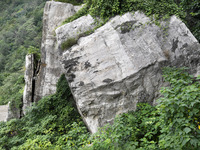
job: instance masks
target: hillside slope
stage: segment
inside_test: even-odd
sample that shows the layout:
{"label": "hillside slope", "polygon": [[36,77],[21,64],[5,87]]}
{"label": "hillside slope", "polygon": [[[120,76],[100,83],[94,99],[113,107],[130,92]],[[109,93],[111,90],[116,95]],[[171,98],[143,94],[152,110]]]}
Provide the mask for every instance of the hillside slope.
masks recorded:
{"label": "hillside slope", "polygon": [[43,8],[46,0],[33,0],[35,1],[27,0],[16,0],[14,1],[8,0],[6,1],[0,1],[0,105],[5,104],[9,101],[15,101],[19,107],[21,102],[24,84],[24,78],[23,80],[24,69],[25,54],[39,51],[40,46],[41,42],[42,32],[42,20]]}

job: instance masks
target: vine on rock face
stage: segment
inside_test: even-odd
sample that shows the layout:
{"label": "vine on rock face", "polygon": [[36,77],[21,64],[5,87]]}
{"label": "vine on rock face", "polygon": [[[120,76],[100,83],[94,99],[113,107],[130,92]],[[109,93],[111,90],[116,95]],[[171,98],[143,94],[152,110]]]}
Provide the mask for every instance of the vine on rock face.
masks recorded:
{"label": "vine on rock face", "polygon": [[182,68],[178,69],[174,68],[165,68],[163,72],[164,72],[164,76],[165,80],[169,82],[171,86],[170,87],[166,87],[161,90],[163,97],[159,99],[159,103],[156,108],[160,111],[162,123],[161,126],[162,129],[159,144],[163,149],[185,149],[196,150],[200,145],[200,108],[200,76],[196,78],[186,72],[186,68]]}
{"label": "vine on rock face", "polygon": [[[162,0],[158,1],[152,0],[106,0],[86,0],[85,3],[87,9],[83,9],[79,10],[83,13],[80,14],[89,14],[88,13],[94,17],[98,17],[103,20],[107,20],[112,17],[119,14],[120,15],[121,15],[127,12],[135,11],[139,10],[144,12],[147,16],[154,15],[155,19],[159,19],[165,16],[177,15],[178,16],[184,18],[185,14],[183,10],[172,0]],[[76,14],[75,16],[80,16]]]}
{"label": "vine on rock face", "polygon": [[[200,15],[199,8],[200,10],[200,3],[195,0],[191,0],[190,4],[184,0],[176,1],[178,0],[84,0],[85,4],[82,9],[81,9],[73,16],[67,19],[64,23],[67,23],[72,21],[84,15],[89,14],[91,15],[98,20],[100,19],[103,22],[105,22],[116,15],[121,15],[127,12],[141,11],[147,15],[147,16],[151,16],[157,21],[161,19],[165,20],[166,19],[173,15],[175,15],[180,18],[187,24],[198,40],[200,40],[200,35],[199,30],[198,30],[200,26],[199,19],[198,19]],[[190,23],[193,22],[193,24]]]}

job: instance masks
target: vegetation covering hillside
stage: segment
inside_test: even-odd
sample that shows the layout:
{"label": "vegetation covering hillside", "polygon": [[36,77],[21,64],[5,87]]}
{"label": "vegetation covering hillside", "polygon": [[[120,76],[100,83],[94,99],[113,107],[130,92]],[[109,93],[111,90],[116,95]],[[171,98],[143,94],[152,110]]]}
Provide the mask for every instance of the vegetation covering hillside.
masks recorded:
{"label": "vegetation covering hillside", "polygon": [[[81,119],[73,101],[66,79],[62,75],[57,85],[57,92],[53,95],[44,98],[32,107],[25,117],[18,120],[14,119],[7,122],[0,122],[0,149],[13,150],[58,149],[79,149],[102,150],[119,150],[123,149],[132,150],[163,150],[167,149],[174,150],[198,150],[200,144],[200,78],[195,78],[188,74],[184,69],[167,68],[163,71],[165,80],[170,83],[170,87],[161,89],[163,97],[158,100],[158,104],[155,108],[147,104],[138,104],[136,112],[130,112],[117,117],[113,125],[108,125],[100,129],[98,133],[90,135]],[[4,104],[10,101],[17,103],[20,108],[24,83],[23,75],[24,71],[24,58],[27,53],[38,53],[40,47],[42,27],[42,14],[45,0],[14,0],[0,1],[0,104]],[[193,0],[98,0],[87,0],[85,6],[74,16],[65,21],[68,22],[82,15],[89,13],[95,17],[100,17],[105,22],[111,17],[117,14],[122,14],[128,11],[137,10],[141,10],[150,16],[154,14],[156,21],[167,18],[171,15],[175,14],[185,21],[188,26],[199,41],[200,39],[199,32],[200,24],[199,20],[200,10],[200,2]],[[58,0],[80,4],[82,0]]]}
{"label": "vegetation covering hillside", "polygon": [[23,77],[24,73],[24,67],[25,55],[28,53],[40,51],[39,50],[41,42],[42,32],[42,20],[43,8],[46,0],[33,0],[35,1],[29,0],[4,0],[0,2],[0,104],[6,104],[9,100],[13,103],[18,103],[18,106],[20,106],[24,85],[24,81]]}
{"label": "vegetation covering hillside", "polygon": [[90,135],[85,126],[76,108],[64,75],[62,75],[57,85],[57,90],[56,94],[44,98],[31,108],[27,115],[21,119],[8,121],[7,123],[4,122],[0,123],[0,149],[13,150],[29,150],[42,149],[71,150],[75,149],[92,150],[167,150],[199,150],[200,144],[200,78],[195,78],[188,74],[184,69],[167,68],[163,71],[165,80],[170,83],[170,87],[163,88],[161,91],[163,97],[158,100],[158,105],[154,107],[144,103],[138,103],[136,111],[123,114],[117,117],[113,125],[108,125],[100,129],[98,133]]}
{"label": "vegetation covering hillside", "polygon": [[[25,55],[28,53],[37,53],[40,48],[42,29],[42,20],[43,8],[46,0],[14,0],[16,1],[8,0],[0,1],[0,70],[0,104],[6,104],[9,100],[15,104],[20,107],[24,84],[23,74],[24,72],[24,67]],[[85,14],[89,13],[95,17],[100,17],[103,21],[103,23],[113,16],[118,14],[122,14],[128,11],[140,10],[144,12],[149,16],[153,15],[157,20],[161,18],[165,19],[174,14],[180,17],[188,26],[197,39],[200,41],[200,24],[199,20],[200,16],[200,2],[195,0],[187,1],[189,0],[159,0],[161,1],[153,0],[89,0],[85,0],[86,5],[75,15],[65,21],[68,22],[73,20]],[[58,1],[65,2],[69,2],[73,4],[81,4],[84,0],[55,0]]]}
{"label": "vegetation covering hillside", "polygon": [[[139,10],[143,12],[148,16],[149,16],[154,19],[156,24],[159,25],[159,20],[163,20],[168,18],[172,15],[176,15],[176,16],[181,18],[183,22],[185,22],[188,27],[197,39],[200,41],[200,21],[199,23],[200,15],[200,2],[196,0],[85,0],[85,4],[83,8],[77,13],[73,16],[67,19],[64,23],[67,23],[78,18],[83,15],[88,14],[92,15],[93,17],[100,18],[102,22],[100,22],[100,25],[105,23],[109,19],[114,16],[119,14],[121,15],[127,12],[135,11]],[[76,1],[76,0],[61,0],[64,1]],[[80,1],[81,0],[77,0],[79,3]]]}

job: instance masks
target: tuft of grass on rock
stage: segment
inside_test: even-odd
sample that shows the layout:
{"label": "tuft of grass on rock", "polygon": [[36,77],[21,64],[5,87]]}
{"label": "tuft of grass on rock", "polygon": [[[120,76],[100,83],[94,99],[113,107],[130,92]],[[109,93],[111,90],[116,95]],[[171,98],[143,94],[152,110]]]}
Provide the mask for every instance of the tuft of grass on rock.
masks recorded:
{"label": "tuft of grass on rock", "polygon": [[61,44],[61,49],[63,50],[67,49],[76,44],[77,44],[78,39],[76,38],[69,38],[69,39]]}
{"label": "tuft of grass on rock", "polygon": [[69,3],[75,5],[81,5],[83,2],[83,0],[54,0],[60,2]]}

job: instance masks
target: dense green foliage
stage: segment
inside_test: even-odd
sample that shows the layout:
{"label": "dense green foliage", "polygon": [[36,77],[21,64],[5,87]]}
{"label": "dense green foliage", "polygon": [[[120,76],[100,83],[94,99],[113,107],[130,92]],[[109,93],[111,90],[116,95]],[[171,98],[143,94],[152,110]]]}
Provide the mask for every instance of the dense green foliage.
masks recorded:
{"label": "dense green foliage", "polygon": [[168,87],[162,89],[161,92],[164,97],[159,99],[157,108],[160,112],[161,116],[160,115],[160,120],[162,120],[161,129],[162,127],[159,145],[164,148],[169,149],[174,149],[179,150],[183,149],[187,150],[188,149],[192,150],[195,149],[197,150],[200,145],[200,128],[199,124],[200,120],[200,78],[195,78],[187,73],[185,68],[180,69],[170,68],[166,68],[164,71],[164,76],[165,80],[171,84],[170,88]]}
{"label": "dense green foliage", "polygon": [[200,16],[200,2],[195,0],[85,0],[85,5],[78,13],[71,17],[67,19],[64,23],[67,23],[72,21],[84,15],[89,14],[96,18],[100,18],[102,20],[101,21],[105,22],[112,17],[119,14],[121,15],[127,12],[130,12],[139,10],[143,12],[148,16],[150,16],[154,19],[156,20],[169,18],[170,16],[175,15],[181,18],[188,26],[197,39],[200,41],[200,30],[199,32],[200,24],[199,20]]}
{"label": "dense green foliage", "polygon": [[[138,104],[136,112],[131,112],[117,116],[113,125],[108,125],[100,129],[98,133],[90,136],[79,115],[75,105],[72,99],[70,91],[64,76],[58,82],[56,94],[44,98],[32,107],[28,112],[26,116],[18,120],[13,120],[6,122],[0,122],[0,149],[11,149],[15,150],[26,149],[79,149],[104,150],[111,149],[158,150],[163,150],[167,149],[174,150],[198,150],[200,143],[200,78],[195,78],[188,74],[184,69],[167,68],[163,71],[165,80],[170,83],[170,87],[166,87],[161,90],[163,96],[158,100],[158,104],[155,108],[147,104]],[[11,100],[11,105],[22,107],[21,101],[24,84],[23,74],[24,72],[24,58],[27,53],[34,53],[39,60],[40,56],[38,52],[40,47],[42,26],[42,14],[45,0],[14,0],[0,1],[0,99],[0,104],[4,104]],[[75,15],[65,21],[68,22],[88,13],[102,21],[99,26],[107,21],[110,17],[130,11],[142,10],[148,16],[154,15],[155,19],[167,18],[174,14],[180,17],[188,26],[197,39],[200,41],[200,24],[199,20],[200,14],[200,2],[196,0],[86,0],[82,9]],[[92,33],[95,30],[91,30],[80,35],[75,40],[69,41],[63,45],[64,49],[81,37]],[[81,4],[82,0],[58,0],[60,1]]]}
{"label": "dense green foliage", "polygon": [[9,0],[0,1],[0,104],[6,104],[9,100],[18,107],[20,107],[24,85],[23,77],[24,73],[24,67],[25,55],[28,53],[35,53],[38,59],[39,55],[38,54],[41,42],[42,32],[42,20],[43,8],[46,0],[17,0],[13,1]]}
{"label": "dense green foliage", "polygon": [[60,79],[57,85],[57,90],[56,94],[44,98],[32,107],[29,110],[26,116],[19,120],[12,120],[5,123],[0,123],[0,149],[14,149],[12,150],[29,149],[73,149],[96,150],[149,150],[164,150],[168,149],[173,150],[197,150],[200,146],[200,78],[195,78],[187,73],[184,68],[179,69],[171,68],[167,68],[163,70],[165,80],[170,83],[170,87],[162,88],[161,92],[163,96],[158,101],[158,105],[154,107],[144,103],[138,103],[137,108],[135,112],[130,112],[117,116],[113,124],[102,127],[96,134],[92,135],[89,134],[76,108],[64,75]]}
{"label": "dense green foliage", "polygon": [[21,149],[25,149],[29,150],[54,148],[55,149],[70,149],[74,148],[79,147],[84,144],[86,144],[87,139],[89,135],[86,128],[83,123],[77,110],[74,103],[71,93],[64,75],[62,75],[58,82],[56,94],[42,99],[29,110],[26,116],[19,120],[12,120],[6,123],[0,123],[0,149],[14,149],[18,150]]}
{"label": "dense green foliage", "polygon": [[159,121],[159,116],[157,111],[156,113],[156,108],[153,107],[148,104],[142,103],[138,103],[137,105],[137,109],[135,112],[131,112],[124,114],[121,115],[116,118],[114,124],[111,126],[106,126],[99,130],[97,134],[96,134],[91,137],[93,145],[89,148],[92,150],[122,150],[120,149],[127,150],[134,150],[138,149],[143,150],[151,149],[155,148],[157,143],[158,143],[158,135],[160,135],[160,129],[158,125],[157,125]]}
{"label": "dense green foliage", "polygon": [[164,79],[170,83],[170,87],[166,87],[161,90],[163,97],[158,100],[158,105],[155,107],[150,106],[147,104],[138,104],[136,112],[131,112],[127,114],[123,114],[115,119],[115,123],[111,126],[107,126],[100,130],[93,138],[92,142],[93,144],[90,149],[100,150],[104,149],[115,150],[127,149],[132,150],[173,150],[198,150],[200,146],[200,82],[199,78],[195,78],[187,73],[184,68],[180,69],[170,68],[166,68],[164,71]]}

